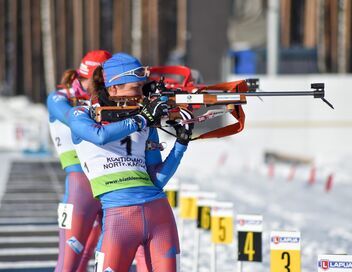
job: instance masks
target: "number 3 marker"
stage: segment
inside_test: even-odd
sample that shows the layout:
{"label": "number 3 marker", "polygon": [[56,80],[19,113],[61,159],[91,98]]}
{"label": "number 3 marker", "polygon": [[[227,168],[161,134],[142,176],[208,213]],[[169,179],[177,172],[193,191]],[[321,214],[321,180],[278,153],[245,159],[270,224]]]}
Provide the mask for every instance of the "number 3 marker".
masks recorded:
{"label": "number 3 marker", "polygon": [[271,232],[270,241],[270,247],[271,251],[270,258],[270,272],[276,272],[280,271],[285,272],[301,272],[300,249],[300,232],[279,232],[275,231]]}

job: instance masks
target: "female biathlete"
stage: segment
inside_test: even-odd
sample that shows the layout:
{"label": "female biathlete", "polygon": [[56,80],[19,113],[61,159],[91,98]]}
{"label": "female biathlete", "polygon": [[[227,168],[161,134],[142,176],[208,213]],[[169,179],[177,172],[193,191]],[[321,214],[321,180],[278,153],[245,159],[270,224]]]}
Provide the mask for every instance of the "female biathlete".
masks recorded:
{"label": "female biathlete", "polygon": [[68,70],[64,72],[62,79],[62,89],[52,92],[47,99],[47,105],[49,113],[49,120],[51,136],[59,156],[62,166],[66,173],[65,194],[62,203],[60,203],[58,208],[59,226],[59,253],[58,260],[55,271],[59,272],[80,271],[87,271],[88,262],[94,252],[100,233],[101,225],[98,214],[101,210],[101,204],[93,197],[89,182],[81,167],[71,139],[71,132],[67,124],[68,111],[73,107],[77,100],[89,100],[89,96],[86,91],[89,79],[92,75],[95,68],[112,56],[109,52],[101,50],[88,52],[82,60],[78,70]]}
{"label": "female biathlete", "polygon": [[[145,103],[139,114],[121,121],[101,124],[96,122],[91,116],[88,107],[76,107],[70,111],[69,124],[71,129],[73,142],[84,171],[90,181],[94,196],[100,200],[103,210],[103,228],[96,254],[96,271],[104,271],[127,272],[140,245],[144,247],[145,257],[148,271],[161,272],[177,272],[179,249],[179,244],[176,225],[172,212],[162,188],[175,172],[187,147],[192,130],[190,126],[176,126],[177,141],[167,158],[163,161],[159,149],[150,147],[157,146],[159,141],[157,131],[152,126],[159,122],[161,117],[167,114],[167,107],[164,97],[151,102]],[[93,78],[95,83],[94,88],[97,92],[100,106],[110,105],[109,96],[142,96],[142,88],[147,78],[147,69],[134,57],[124,53],[117,53],[95,70]],[[192,118],[191,113],[182,110],[181,115],[186,119]]]}

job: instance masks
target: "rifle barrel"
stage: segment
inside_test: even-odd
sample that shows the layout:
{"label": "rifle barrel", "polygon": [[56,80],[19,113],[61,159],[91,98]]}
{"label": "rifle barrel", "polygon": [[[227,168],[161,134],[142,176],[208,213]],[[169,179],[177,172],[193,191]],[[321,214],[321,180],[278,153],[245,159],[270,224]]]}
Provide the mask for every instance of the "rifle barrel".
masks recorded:
{"label": "rifle barrel", "polygon": [[254,92],[240,93],[246,96],[314,96],[314,98],[320,98],[324,97],[324,91],[322,90],[318,90],[320,91],[293,91],[275,92]]}
{"label": "rifle barrel", "polygon": [[[254,96],[258,97],[267,96],[312,96],[315,98],[323,98],[325,94],[324,90],[318,90],[314,91],[279,91],[277,92],[273,91],[257,92],[253,92],[227,93],[228,94],[232,94],[236,95],[240,94],[246,96]],[[213,94],[215,95],[223,93],[215,90],[206,90],[208,91],[202,93]]]}

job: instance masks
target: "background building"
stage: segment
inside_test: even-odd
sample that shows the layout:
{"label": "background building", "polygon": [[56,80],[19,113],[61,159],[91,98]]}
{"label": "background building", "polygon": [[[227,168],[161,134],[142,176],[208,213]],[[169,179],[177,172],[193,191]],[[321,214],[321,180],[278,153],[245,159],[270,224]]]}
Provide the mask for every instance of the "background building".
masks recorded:
{"label": "background building", "polygon": [[[124,51],[136,55],[147,65],[166,64],[185,64],[199,70],[207,82],[219,81],[229,72],[240,74],[266,73],[267,24],[268,1],[258,0],[117,0],[0,0],[0,94],[9,96],[24,94],[35,102],[44,102],[47,92],[54,88],[64,70],[68,68],[77,67],[82,56],[89,50],[102,48],[113,52]],[[278,4],[279,50],[278,73],[351,73],[351,0],[277,0]]]}

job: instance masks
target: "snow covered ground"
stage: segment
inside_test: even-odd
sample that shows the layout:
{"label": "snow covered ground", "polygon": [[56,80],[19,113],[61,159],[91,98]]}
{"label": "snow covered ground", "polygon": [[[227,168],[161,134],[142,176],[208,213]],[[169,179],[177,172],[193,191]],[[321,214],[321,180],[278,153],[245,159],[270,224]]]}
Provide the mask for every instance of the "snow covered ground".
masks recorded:
{"label": "snow covered ground", "polygon": [[49,140],[47,123],[48,117],[47,111],[44,105],[31,103],[25,96],[18,96],[16,97],[0,97],[0,107],[2,110],[0,113],[0,129],[1,133],[0,138],[0,150],[3,151],[37,151],[41,149],[47,149]]}
{"label": "snow covered ground", "polygon": [[[352,173],[351,161],[346,158],[335,164],[331,164],[318,166],[315,185],[309,185],[308,180],[310,173],[310,167],[301,167],[296,170],[295,177],[289,182],[288,178],[291,168],[284,165],[275,166],[275,174],[273,178],[268,177],[268,167],[260,161],[250,164],[239,151],[244,147],[236,147],[236,137],[221,140],[197,142],[191,143],[188,150],[176,175],[181,182],[199,184],[201,191],[218,192],[218,200],[234,202],[234,214],[262,214],[264,218],[263,245],[263,263],[244,263],[242,272],[258,271],[268,271],[270,258],[269,245],[269,235],[272,230],[288,231],[297,230],[301,232],[302,242],[301,259],[303,272],[317,271],[316,264],[318,254],[352,254],[352,223],[350,219],[352,214],[349,204],[350,197],[352,193]],[[183,245],[182,271],[191,271],[192,266],[195,222],[186,222],[184,230]],[[219,246],[217,257],[217,271],[236,271],[236,261],[237,257],[236,240],[232,246]],[[203,232],[202,237],[200,263],[199,271],[209,271],[210,249],[210,241],[209,234]],[[324,191],[327,178],[330,173],[334,174],[332,190],[329,192]]]}

